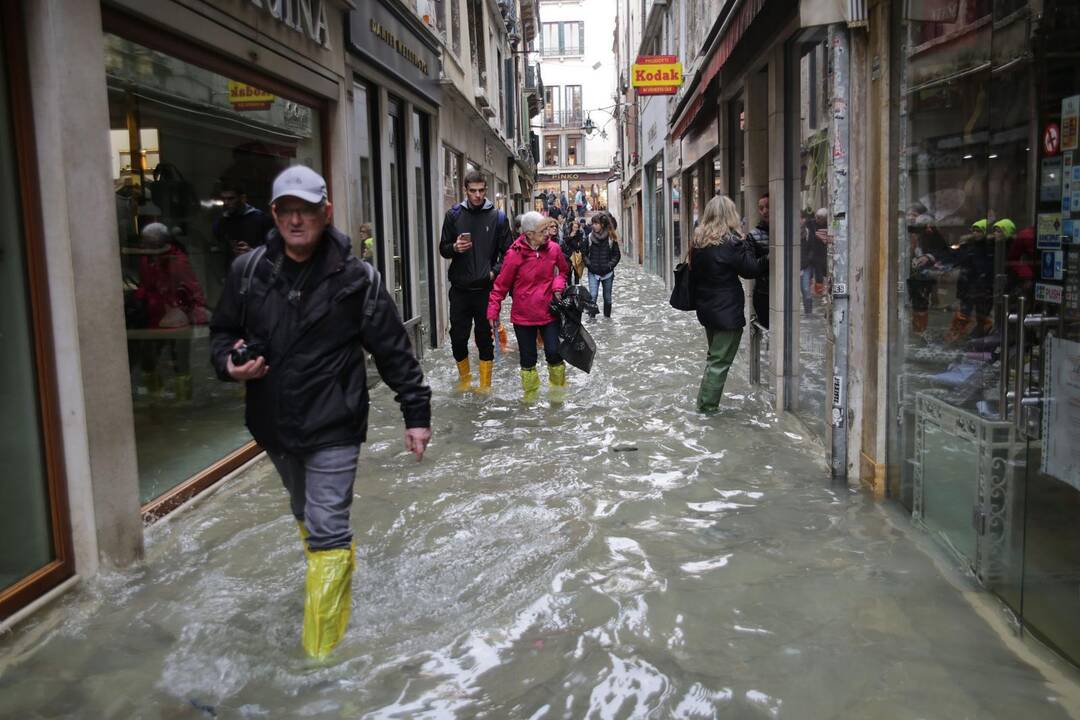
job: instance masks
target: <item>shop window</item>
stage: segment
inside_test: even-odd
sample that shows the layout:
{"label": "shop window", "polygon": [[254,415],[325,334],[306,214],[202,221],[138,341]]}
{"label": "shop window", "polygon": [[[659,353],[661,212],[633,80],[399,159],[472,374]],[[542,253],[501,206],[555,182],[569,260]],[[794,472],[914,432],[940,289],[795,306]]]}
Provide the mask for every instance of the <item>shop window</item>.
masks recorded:
{"label": "shop window", "polygon": [[117,246],[122,268],[125,315],[141,501],[151,501],[250,441],[242,422],[243,386],[219,381],[208,364],[209,317],[218,300],[231,262],[251,247],[262,243],[272,224],[268,207],[272,180],[284,167],[299,163],[321,170],[320,112],[314,109],[110,34],[105,39],[113,183],[118,221]]}
{"label": "shop window", "polygon": [[355,175],[352,179],[354,227],[355,228],[354,251],[367,262],[376,264],[379,250],[378,242],[375,236],[376,229],[373,146],[371,127],[372,97],[367,86],[356,82],[353,87],[352,144],[353,159],[352,163]]}
{"label": "shop window", "polygon": [[570,135],[566,137],[566,166],[585,166],[584,147],[584,141],[582,136],[578,135]]}

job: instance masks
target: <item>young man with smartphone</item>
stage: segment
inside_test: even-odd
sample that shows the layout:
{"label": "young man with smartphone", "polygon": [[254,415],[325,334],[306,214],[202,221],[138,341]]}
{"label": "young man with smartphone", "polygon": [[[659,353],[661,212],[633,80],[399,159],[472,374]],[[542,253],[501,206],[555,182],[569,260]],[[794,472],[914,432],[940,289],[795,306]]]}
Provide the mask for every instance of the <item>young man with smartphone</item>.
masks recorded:
{"label": "young man with smartphone", "polygon": [[441,256],[451,260],[448,272],[449,289],[450,333],[452,350],[459,372],[459,390],[471,387],[471,372],[468,348],[470,330],[474,335],[479,357],[479,389],[490,389],[494,350],[494,345],[491,326],[486,317],[488,295],[501,264],[502,257],[513,241],[509,219],[486,198],[487,183],[479,171],[470,171],[464,178],[465,200],[449,209],[444,218],[439,248]]}

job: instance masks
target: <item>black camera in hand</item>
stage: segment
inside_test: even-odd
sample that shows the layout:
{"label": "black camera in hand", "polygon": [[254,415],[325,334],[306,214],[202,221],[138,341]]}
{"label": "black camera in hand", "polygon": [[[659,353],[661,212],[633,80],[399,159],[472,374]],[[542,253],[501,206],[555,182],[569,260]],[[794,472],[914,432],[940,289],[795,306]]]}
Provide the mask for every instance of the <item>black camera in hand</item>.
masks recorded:
{"label": "black camera in hand", "polygon": [[256,342],[243,345],[231,350],[230,357],[233,365],[238,367],[264,356],[264,347],[262,343]]}

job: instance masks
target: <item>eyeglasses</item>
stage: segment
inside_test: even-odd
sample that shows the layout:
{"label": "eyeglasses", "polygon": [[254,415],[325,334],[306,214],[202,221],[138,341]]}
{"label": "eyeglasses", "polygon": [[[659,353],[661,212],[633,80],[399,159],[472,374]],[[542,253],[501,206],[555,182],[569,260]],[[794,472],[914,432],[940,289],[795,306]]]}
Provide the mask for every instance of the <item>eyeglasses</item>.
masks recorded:
{"label": "eyeglasses", "polygon": [[275,211],[278,216],[283,219],[288,220],[298,213],[302,220],[312,220],[319,216],[323,208],[323,205],[314,205],[308,204],[301,206],[275,206]]}

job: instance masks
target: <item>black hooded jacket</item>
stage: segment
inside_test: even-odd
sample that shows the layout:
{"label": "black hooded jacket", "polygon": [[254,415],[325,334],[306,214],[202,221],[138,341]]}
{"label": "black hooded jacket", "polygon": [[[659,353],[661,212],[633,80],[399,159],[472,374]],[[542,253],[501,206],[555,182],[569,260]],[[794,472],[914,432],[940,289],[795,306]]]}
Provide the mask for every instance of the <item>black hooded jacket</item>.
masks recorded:
{"label": "black hooded jacket", "polygon": [[[430,393],[394,303],[375,268],[350,254],[350,239],[332,227],[327,227],[298,302],[289,299],[291,285],[280,271],[285,247],[276,228],[268,237],[265,254],[257,259],[246,296],[242,301],[240,288],[246,265],[242,258],[232,265],[223,293],[211,321],[211,361],[221,380],[231,380],[226,364],[228,354],[238,338],[264,343],[269,372],[264,378],[246,382],[246,424],[255,440],[265,448],[298,453],[329,446],[366,441],[369,402],[364,350],[371,352],[380,375],[397,396],[407,428],[430,427]],[[246,304],[246,332],[241,319]]]}
{"label": "black hooded jacket", "polygon": [[[501,267],[502,257],[514,241],[506,214],[495,207],[489,199],[479,208],[472,208],[467,201],[457,204],[448,210],[444,219],[439,247],[440,255],[451,260],[448,275],[451,286],[461,290],[491,290],[493,275],[497,276]],[[458,235],[466,232],[471,233],[472,248],[464,253],[455,253],[454,246]]]}
{"label": "black hooded jacket", "polygon": [[595,231],[590,236],[584,253],[586,266],[593,275],[603,276],[613,271],[621,259],[621,250],[619,244],[611,239],[610,233],[601,238]]}

